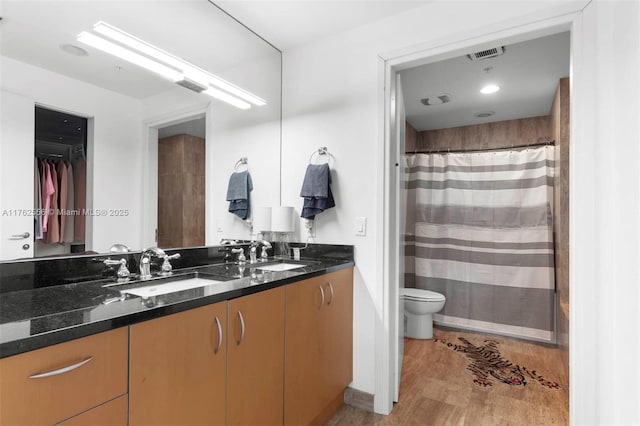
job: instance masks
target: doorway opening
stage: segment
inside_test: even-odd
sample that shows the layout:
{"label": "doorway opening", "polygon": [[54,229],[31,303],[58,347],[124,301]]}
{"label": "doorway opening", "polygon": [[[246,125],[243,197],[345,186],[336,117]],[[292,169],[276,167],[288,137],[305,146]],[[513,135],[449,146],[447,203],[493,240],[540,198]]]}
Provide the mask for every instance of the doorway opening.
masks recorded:
{"label": "doorway opening", "polygon": [[[512,27],[486,34],[469,35],[465,38],[427,48],[417,49],[412,52],[400,51],[383,56],[385,93],[383,107],[385,131],[381,147],[384,151],[384,157],[379,166],[384,176],[383,199],[383,248],[381,256],[384,265],[382,269],[383,291],[383,320],[386,330],[378,329],[377,345],[382,354],[376,359],[377,366],[383,370],[382,379],[376,384],[375,412],[389,413],[393,407],[394,395],[399,388],[402,355],[400,342],[404,326],[401,313],[404,304],[400,294],[398,283],[405,275],[400,276],[404,263],[404,247],[401,237],[405,230],[400,228],[399,221],[392,218],[404,217],[400,209],[403,195],[401,169],[398,165],[405,154],[398,137],[402,133],[398,129],[405,124],[397,121],[398,75],[405,70],[454,58],[500,46],[507,46],[542,37],[568,32],[571,43],[569,59],[572,65],[570,78],[573,79],[579,66],[574,61],[582,59],[576,52],[576,40],[574,29],[580,13],[573,15],[564,15],[534,22],[520,27]],[[433,103],[426,99],[425,107],[444,104],[454,98],[446,93],[427,93],[422,97],[433,99]],[[564,361],[568,360],[568,319],[563,338]],[[569,219],[567,214],[562,218],[568,231]],[[407,144],[416,142],[410,141],[411,135],[407,135]],[[566,307],[558,304],[557,312]],[[575,123],[571,123],[572,133],[576,127]],[[568,361],[563,365],[568,373]],[[568,275],[568,261],[565,268]],[[568,295],[568,278],[566,278]],[[568,168],[565,175],[568,179]],[[412,129],[404,129],[409,133]]]}
{"label": "doorway opening", "polygon": [[87,182],[87,150],[89,130],[89,119],[84,117],[36,105],[35,110],[35,152],[34,207],[35,211],[34,236],[34,256],[37,257],[86,252],[89,222],[87,201],[90,197]]}

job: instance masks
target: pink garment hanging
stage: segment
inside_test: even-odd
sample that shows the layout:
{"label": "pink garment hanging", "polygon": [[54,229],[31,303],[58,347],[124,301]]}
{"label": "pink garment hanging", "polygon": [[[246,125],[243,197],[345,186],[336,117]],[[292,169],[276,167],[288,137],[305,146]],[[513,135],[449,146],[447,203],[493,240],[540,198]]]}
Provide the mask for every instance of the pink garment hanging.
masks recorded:
{"label": "pink garment hanging", "polygon": [[75,209],[75,199],[74,184],[73,169],[71,163],[66,162],[67,170],[67,202],[66,206],[67,214],[65,217],[65,226],[63,238],[63,242],[68,243],[73,242],[74,238]]}
{"label": "pink garment hanging", "polygon": [[42,173],[41,177],[42,181],[42,197],[44,210],[42,218],[42,227],[45,237],[48,232],[49,213],[50,213],[52,197],[55,191],[51,177],[50,169],[48,164],[45,160],[41,160],[42,169]]}
{"label": "pink garment hanging", "polygon": [[74,227],[74,241],[85,241],[85,227],[86,219],[85,215],[86,205],[86,162],[82,157],[73,162],[74,191],[75,205],[76,210],[79,210],[78,214],[75,218]]}
{"label": "pink garment hanging", "polygon": [[37,158],[34,158],[34,222],[35,220],[34,229],[34,235],[36,240],[39,240],[43,238],[42,221],[42,201],[41,180],[40,166]]}
{"label": "pink garment hanging", "polygon": [[50,163],[49,166],[50,172],[50,176],[54,189],[54,191],[51,197],[51,206],[48,223],[48,231],[44,239],[45,243],[58,243],[60,238],[59,221],[58,198],[59,187],[58,189],[58,180],[56,171],[56,167],[54,163]]}
{"label": "pink garment hanging", "polygon": [[67,168],[64,161],[59,161],[57,165],[58,191],[59,196],[58,199],[58,205],[60,213],[59,218],[59,229],[58,242],[62,243],[64,239],[65,227],[66,223],[65,218],[70,213],[66,211],[67,205],[68,188],[67,175]]}

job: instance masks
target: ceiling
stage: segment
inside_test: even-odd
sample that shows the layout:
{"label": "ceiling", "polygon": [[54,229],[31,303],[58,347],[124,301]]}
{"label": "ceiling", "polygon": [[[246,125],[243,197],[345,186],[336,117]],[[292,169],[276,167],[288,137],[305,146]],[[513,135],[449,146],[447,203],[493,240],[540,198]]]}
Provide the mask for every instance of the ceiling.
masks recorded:
{"label": "ceiling", "polygon": [[197,119],[184,122],[164,127],[158,129],[158,138],[164,138],[177,135],[186,134],[205,139],[206,131],[206,123],[205,116]]}
{"label": "ceiling", "polygon": [[[433,63],[401,71],[402,84],[407,120],[418,131],[455,127],[545,115],[549,114],[559,79],[570,75],[570,33],[566,32],[505,46],[504,55],[473,62],[466,56]],[[448,103],[424,106],[420,99],[447,94],[452,100]],[[485,95],[480,93],[480,88],[489,83],[497,84],[501,89],[496,93]],[[473,114],[492,110],[495,114],[487,118],[477,118]]]}
{"label": "ceiling", "polygon": [[307,0],[291,0],[287,1],[275,0],[211,0],[216,4],[282,51],[311,42],[315,40],[378,20],[427,4],[428,0]]}
{"label": "ceiling", "polygon": [[[173,83],[128,62],[78,42],[75,37],[81,32],[91,30],[95,23],[102,20],[211,72],[218,73],[250,60],[276,52],[273,48],[250,32],[206,0],[180,0],[162,1],[136,0],[120,1],[98,0],[87,1],[15,0],[2,0],[0,28],[0,52],[5,56],[135,98],[141,99],[177,88]],[[77,45],[88,52],[88,56],[75,56],[62,51],[61,46],[67,44]]]}

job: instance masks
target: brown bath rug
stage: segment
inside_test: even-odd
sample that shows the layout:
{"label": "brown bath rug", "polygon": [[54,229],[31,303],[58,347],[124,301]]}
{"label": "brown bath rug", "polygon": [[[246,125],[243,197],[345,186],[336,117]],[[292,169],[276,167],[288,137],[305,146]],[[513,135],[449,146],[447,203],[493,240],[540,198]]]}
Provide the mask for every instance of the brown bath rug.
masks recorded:
{"label": "brown bath rug", "polygon": [[560,389],[560,385],[556,382],[547,380],[542,376],[526,367],[514,364],[502,356],[498,347],[499,342],[492,340],[484,340],[484,345],[480,346],[476,346],[466,339],[462,337],[457,337],[463,344],[456,344],[448,342],[443,339],[435,338],[434,341],[445,345],[456,352],[464,353],[469,362],[467,368],[474,377],[473,381],[476,385],[484,387],[492,387],[494,379],[511,386],[521,386],[523,387],[527,385],[527,377],[550,389]]}

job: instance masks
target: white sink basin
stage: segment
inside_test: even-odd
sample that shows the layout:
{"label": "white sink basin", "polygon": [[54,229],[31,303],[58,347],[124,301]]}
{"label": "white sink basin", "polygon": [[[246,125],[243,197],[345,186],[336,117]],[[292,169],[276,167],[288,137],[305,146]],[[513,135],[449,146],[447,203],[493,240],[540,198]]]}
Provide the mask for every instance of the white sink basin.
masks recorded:
{"label": "white sink basin", "polygon": [[121,290],[121,293],[126,293],[145,298],[181,291],[202,287],[217,283],[224,282],[215,280],[199,278],[192,278],[184,280],[167,282],[162,282],[142,287]]}
{"label": "white sink basin", "polygon": [[300,268],[307,266],[308,265],[301,264],[279,263],[277,264],[269,265],[258,267],[256,268],[258,269],[268,271],[285,271]]}

